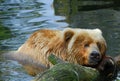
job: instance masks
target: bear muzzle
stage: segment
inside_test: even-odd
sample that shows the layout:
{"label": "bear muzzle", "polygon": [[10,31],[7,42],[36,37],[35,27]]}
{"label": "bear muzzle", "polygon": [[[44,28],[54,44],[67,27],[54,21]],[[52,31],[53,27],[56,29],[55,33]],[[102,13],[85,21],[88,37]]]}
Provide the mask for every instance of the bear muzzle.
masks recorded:
{"label": "bear muzzle", "polygon": [[101,57],[100,53],[96,51],[92,51],[89,56],[89,64],[92,65],[96,65],[100,62],[101,58]]}

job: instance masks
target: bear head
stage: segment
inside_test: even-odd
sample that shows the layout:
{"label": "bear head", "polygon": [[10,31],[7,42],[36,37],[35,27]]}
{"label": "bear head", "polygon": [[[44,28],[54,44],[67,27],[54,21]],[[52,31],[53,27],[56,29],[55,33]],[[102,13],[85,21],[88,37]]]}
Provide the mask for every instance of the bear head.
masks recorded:
{"label": "bear head", "polygon": [[67,50],[68,57],[67,58],[68,61],[75,62],[82,65],[89,66],[93,66],[98,64],[102,59],[105,54],[106,50],[106,42],[103,36],[102,37],[102,33],[100,29],[76,29],[78,28],[74,29],[68,28],[64,30],[63,33],[64,33],[63,36],[64,43]]}

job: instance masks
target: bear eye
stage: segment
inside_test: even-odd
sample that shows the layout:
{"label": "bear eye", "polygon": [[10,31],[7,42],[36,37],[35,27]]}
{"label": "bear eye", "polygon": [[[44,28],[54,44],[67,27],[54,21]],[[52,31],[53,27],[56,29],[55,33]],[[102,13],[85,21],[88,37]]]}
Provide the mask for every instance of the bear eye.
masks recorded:
{"label": "bear eye", "polygon": [[85,44],[84,46],[85,48],[90,46],[88,45],[90,44]]}

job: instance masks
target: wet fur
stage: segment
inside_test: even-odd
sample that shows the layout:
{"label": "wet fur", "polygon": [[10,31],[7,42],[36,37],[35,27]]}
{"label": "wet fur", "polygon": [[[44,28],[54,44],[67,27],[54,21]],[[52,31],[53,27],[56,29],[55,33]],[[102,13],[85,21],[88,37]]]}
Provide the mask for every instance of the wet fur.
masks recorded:
{"label": "wet fur", "polygon": [[106,47],[106,43],[102,35],[102,32],[98,29],[78,29],[67,28],[62,31],[56,30],[51,30],[45,29],[39,30],[33,33],[30,37],[17,51],[10,55],[11,58],[13,58],[21,63],[25,68],[28,72],[29,74],[34,75],[38,74],[40,72],[45,70],[46,69],[50,68],[52,66],[50,62],[48,61],[48,57],[50,54],[54,54],[63,60],[66,61],[77,64],[85,65],[89,65],[89,55],[92,50],[90,49],[92,48],[85,48],[84,46],[87,44],[91,46],[93,45],[97,47],[99,52],[101,53],[101,57],[103,57],[105,55]]}

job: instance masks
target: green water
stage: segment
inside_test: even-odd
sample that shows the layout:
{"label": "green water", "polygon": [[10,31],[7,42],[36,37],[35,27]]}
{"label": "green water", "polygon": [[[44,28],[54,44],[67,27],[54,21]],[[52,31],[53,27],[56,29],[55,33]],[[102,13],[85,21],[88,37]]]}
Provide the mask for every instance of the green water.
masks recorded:
{"label": "green water", "polygon": [[[74,27],[81,28],[99,28],[103,31],[103,35],[105,38],[107,42],[108,47],[107,52],[108,55],[115,56],[120,54],[120,4],[119,6],[120,2],[119,0],[106,0],[104,1],[86,0],[40,0],[0,0],[0,51],[17,50],[18,47],[25,42],[25,41],[30,35],[30,34],[39,29],[45,28],[54,29],[58,29],[62,30],[68,26],[74,28]],[[3,59],[1,55],[3,53],[0,53],[0,81],[29,81],[34,77],[29,76],[24,70],[21,65],[16,62]],[[120,75],[118,75],[118,79],[120,80]]]}

